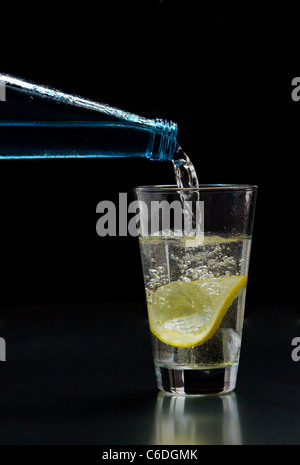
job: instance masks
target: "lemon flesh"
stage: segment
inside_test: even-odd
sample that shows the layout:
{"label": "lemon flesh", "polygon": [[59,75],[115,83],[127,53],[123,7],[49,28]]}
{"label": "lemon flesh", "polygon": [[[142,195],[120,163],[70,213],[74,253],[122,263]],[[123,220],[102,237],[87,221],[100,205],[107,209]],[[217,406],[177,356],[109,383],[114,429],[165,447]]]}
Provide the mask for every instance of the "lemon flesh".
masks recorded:
{"label": "lemon flesh", "polygon": [[189,282],[181,281],[175,281],[160,287],[152,294],[152,303],[148,305],[149,324],[151,332],[164,343],[175,346],[182,347],[190,347],[200,345],[204,343],[214,335],[218,329],[231,303],[247,283],[247,275],[242,276],[224,277],[215,277],[203,280]]}

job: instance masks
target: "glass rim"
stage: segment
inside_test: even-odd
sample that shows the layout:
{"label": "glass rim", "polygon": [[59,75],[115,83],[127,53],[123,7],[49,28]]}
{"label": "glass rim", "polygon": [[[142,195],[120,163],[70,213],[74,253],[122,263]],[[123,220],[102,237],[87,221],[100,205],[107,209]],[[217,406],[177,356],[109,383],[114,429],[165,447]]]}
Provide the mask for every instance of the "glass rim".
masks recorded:
{"label": "glass rim", "polygon": [[153,192],[168,193],[166,192],[174,193],[180,191],[204,191],[208,192],[210,191],[214,192],[223,191],[221,192],[228,191],[254,191],[258,188],[256,185],[246,184],[200,184],[199,187],[188,187],[182,188],[175,185],[151,185],[139,186],[133,189],[136,192],[144,192],[155,193]]}

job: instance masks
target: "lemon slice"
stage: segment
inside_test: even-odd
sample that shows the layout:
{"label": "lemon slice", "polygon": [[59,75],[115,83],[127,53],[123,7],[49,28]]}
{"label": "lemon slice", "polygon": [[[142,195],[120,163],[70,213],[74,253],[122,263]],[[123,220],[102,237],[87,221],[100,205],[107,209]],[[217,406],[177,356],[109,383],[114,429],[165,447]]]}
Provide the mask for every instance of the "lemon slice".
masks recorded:
{"label": "lemon slice", "polygon": [[163,342],[174,346],[183,347],[190,347],[200,345],[212,337],[218,329],[225,314],[232,302],[247,282],[247,276],[236,276],[232,277],[215,277],[191,282],[175,281],[160,287],[152,294],[152,303],[148,305],[149,324],[151,332]]}

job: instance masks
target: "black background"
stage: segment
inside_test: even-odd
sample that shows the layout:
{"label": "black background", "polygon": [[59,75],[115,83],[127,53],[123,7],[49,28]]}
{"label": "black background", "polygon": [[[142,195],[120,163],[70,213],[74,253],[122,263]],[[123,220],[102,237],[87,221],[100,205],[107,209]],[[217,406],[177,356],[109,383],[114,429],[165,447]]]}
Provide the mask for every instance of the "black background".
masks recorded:
{"label": "black background", "polygon": [[[300,144],[300,103],[291,101],[292,79],[300,74],[300,31],[297,11],[286,7],[264,9],[251,3],[227,2],[158,0],[134,2],[109,0],[78,2],[41,2],[37,5],[29,2],[16,2],[0,6],[0,71],[87,97],[148,117],[162,117],[177,122],[179,127],[178,140],[193,161],[201,183],[247,183],[259,185],[248,291],[248,304],[285,305],[298,302],[298,156]],[[98,160],[2,160],[0,164],[1,264],[1,305],[128,300],[144,300],[144,293],[141,266],[137,239],[129,236],[100,238],[96,233],[96,205],[102,200],[117,200],[119,192],[127,192],[130,200],[132,187],[145,184],[174,183],[171,164],[157,163],[144,159]]]}

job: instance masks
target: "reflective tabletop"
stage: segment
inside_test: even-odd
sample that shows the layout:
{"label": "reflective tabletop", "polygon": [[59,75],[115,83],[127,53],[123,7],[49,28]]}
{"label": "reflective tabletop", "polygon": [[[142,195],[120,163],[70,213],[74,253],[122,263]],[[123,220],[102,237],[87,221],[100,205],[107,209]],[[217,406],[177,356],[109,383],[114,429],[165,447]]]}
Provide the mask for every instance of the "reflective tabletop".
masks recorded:
{"label": "reflective tabletop", "polygon": [[245,321],[238,381],[235,391],[225,396],[209,397],[177,397],[159,392],[156,387],[146,313],[143,303],[137,302],[0,308],[0,337],[6,341],[6,361],[0,364],[0,445],[74,445],[142,445],[300,444],[300,363],[292,359],[292,340],[300,335],[300,319],[295,308],[256,307],[247,309]]}

